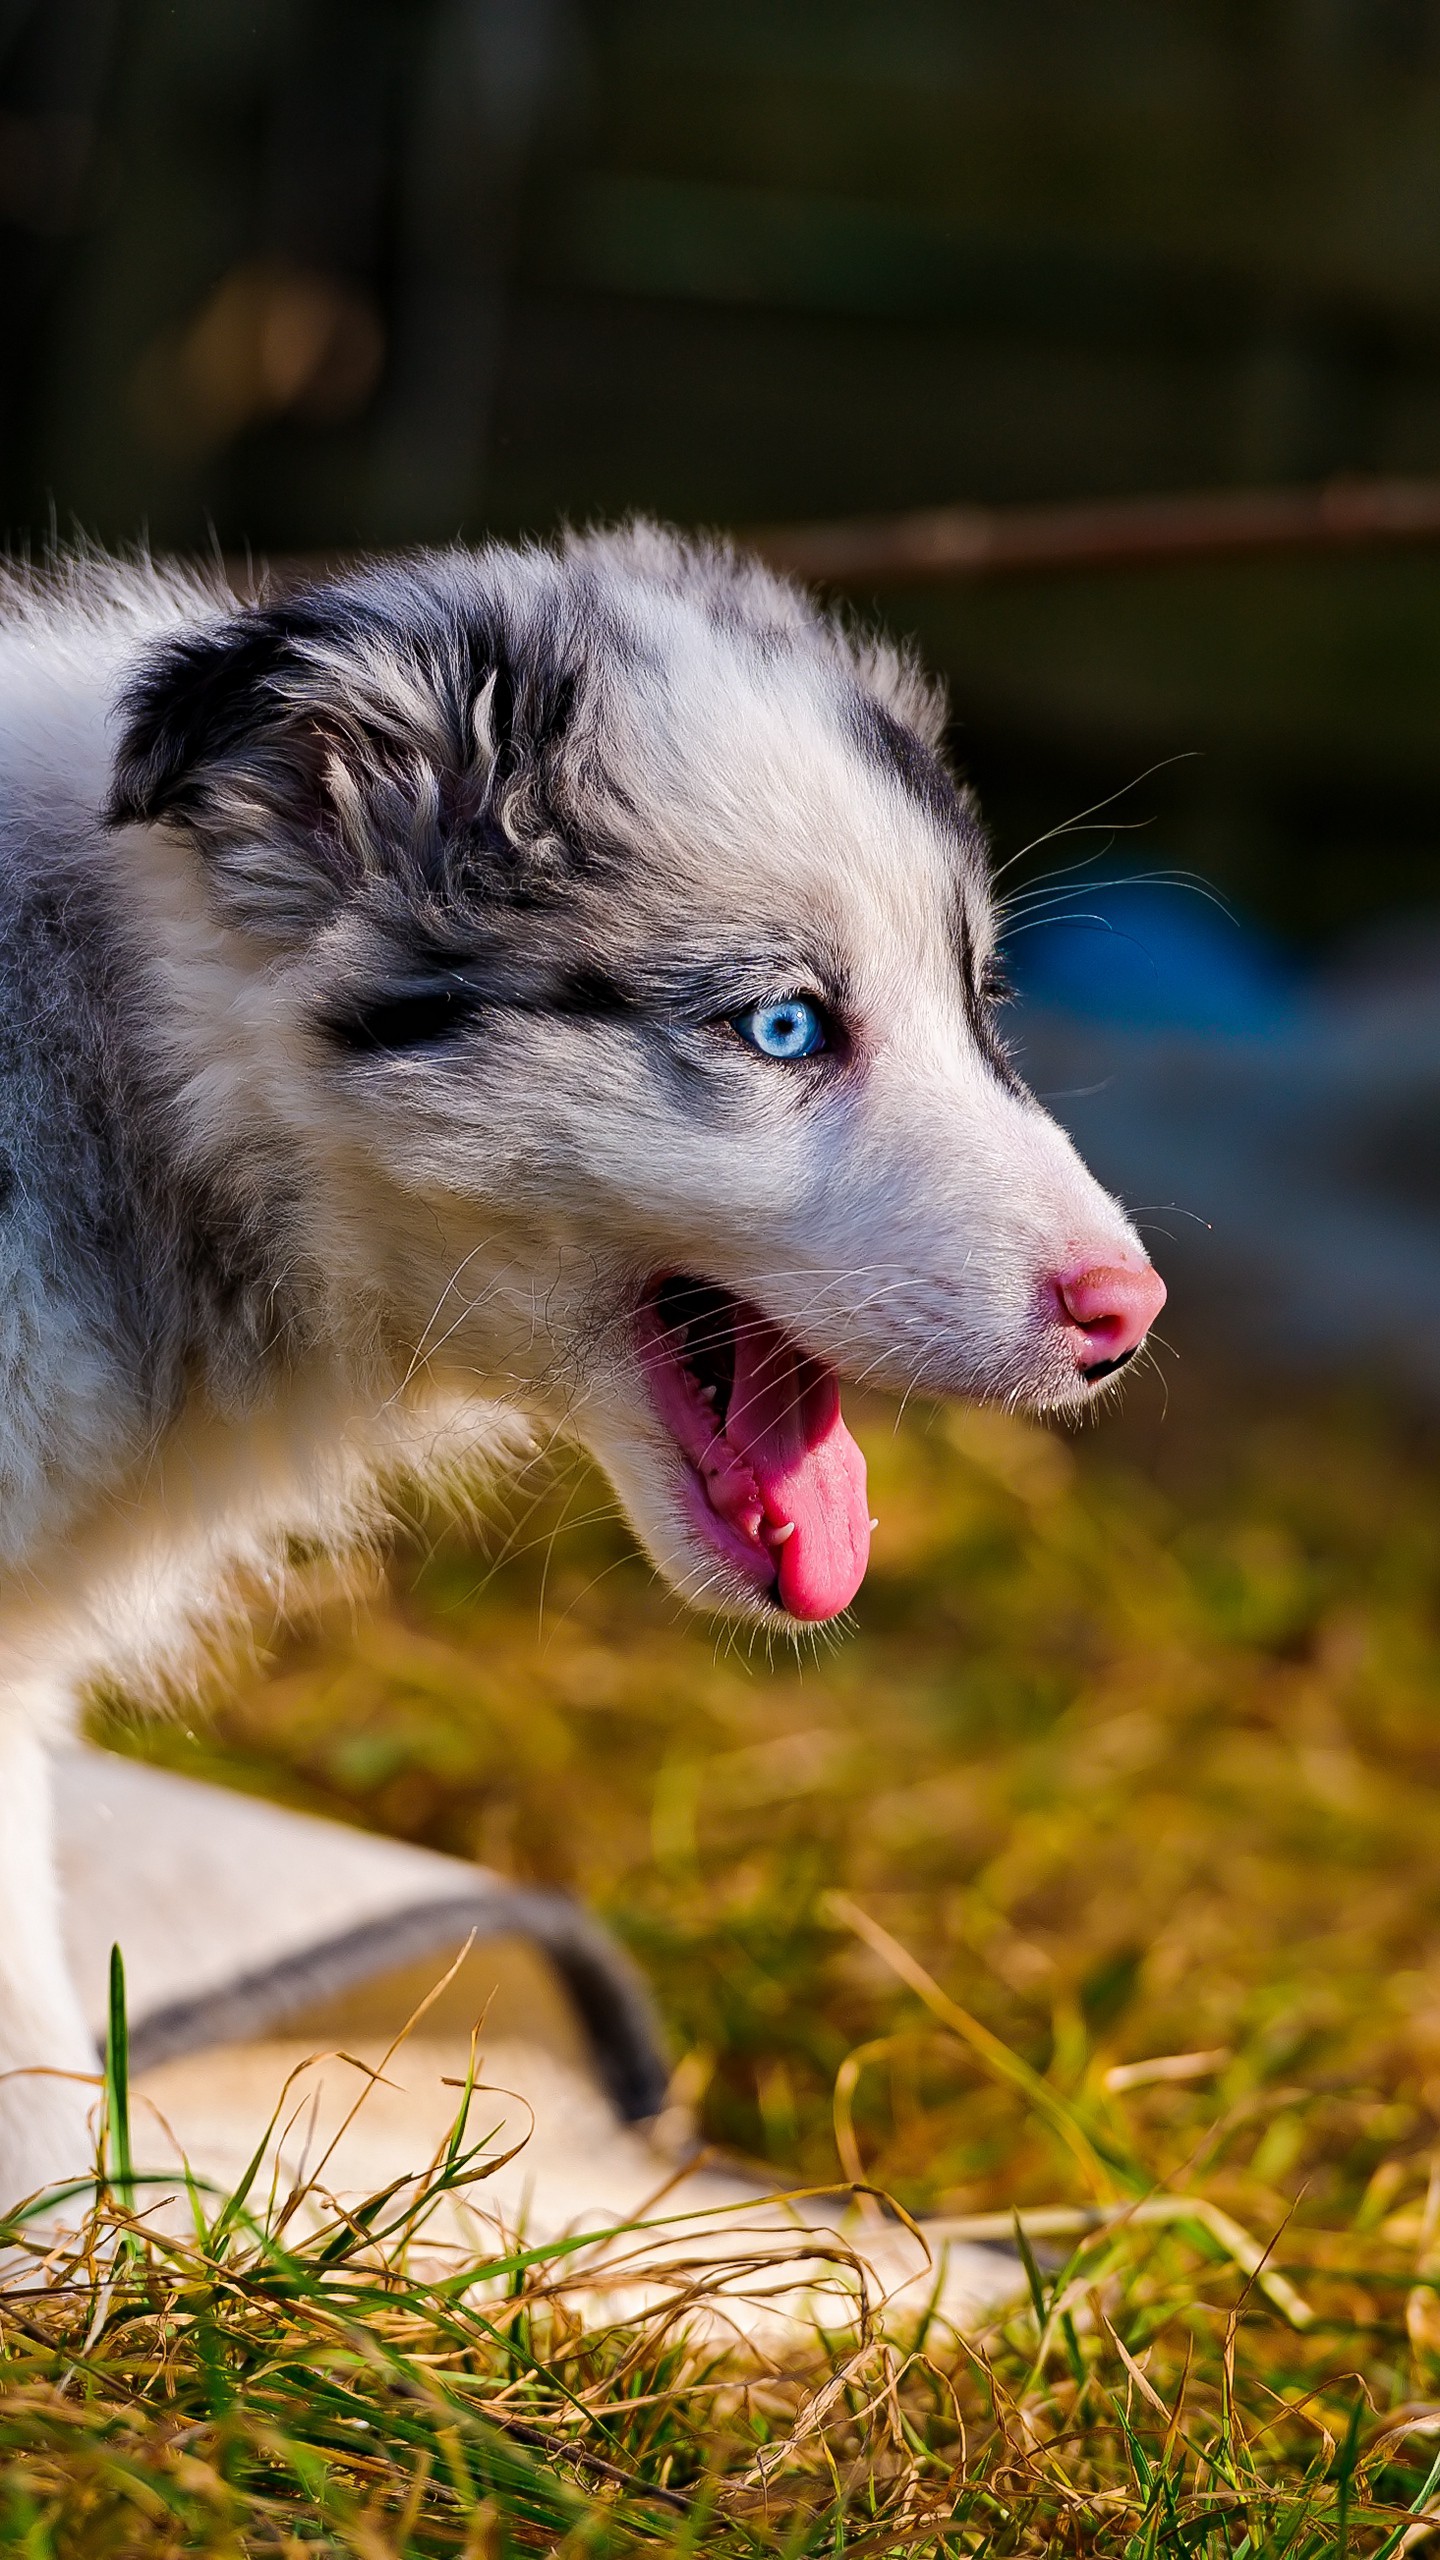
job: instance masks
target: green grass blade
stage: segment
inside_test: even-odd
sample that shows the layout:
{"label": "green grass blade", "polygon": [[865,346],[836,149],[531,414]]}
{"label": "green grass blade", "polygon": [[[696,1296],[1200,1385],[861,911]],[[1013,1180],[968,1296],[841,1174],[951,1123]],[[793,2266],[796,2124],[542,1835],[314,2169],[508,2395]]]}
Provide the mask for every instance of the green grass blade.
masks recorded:
{"label": "green grass blade", "polygon": [[130,2130],[129,2043],[124,1964],[121,1948],[116,1942],[110,1951],[106,2045],[104,2067],[106,2139],[106,2171],[116,2200],[128,2214],[135,2206],[135,2179]]}

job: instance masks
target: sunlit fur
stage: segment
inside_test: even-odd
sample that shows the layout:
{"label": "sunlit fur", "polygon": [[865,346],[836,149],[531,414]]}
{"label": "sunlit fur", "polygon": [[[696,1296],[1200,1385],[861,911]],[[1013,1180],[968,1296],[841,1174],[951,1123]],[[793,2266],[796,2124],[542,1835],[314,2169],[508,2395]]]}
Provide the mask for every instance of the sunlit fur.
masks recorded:
{"label": "sunlit fur", "polygon": [[[940,760],[941,699],[903,653],[845,630],[755,563],[642,526],[545,550],[433,554],[244,611],[208,579],[87,559],[9,585],[0,632],[0,1260],[0,2069],[93,2062],[59,1954],[37,1752],[97,1673],[164,1690],[249,1606],[283,1606],[286,1552],[296,1536],[339,1553],[375,1538],[397,1481],[458,1488],[561,1430],[599,1459],[658,1567],[697,1604],[765,1614],[687,1525],[677,1453],[645,1397],[631,1329],[639,1291],[659,1269],[700,1273],[752,1302],[850,1377],[1059,1407],[1088,1398],[1056,1320],[1049,1274],[1139,1248],[1127,1223],[1011,1071],[988,1014],[991,903],[977,815]],[[12,2195],[80,2162],[87,2089],[55,2078],[0,2080],[0,2187]],[[743,1006],[803,989],[819,995],[844,1038],[802,1069],[759,1058],[726,1025]]]}

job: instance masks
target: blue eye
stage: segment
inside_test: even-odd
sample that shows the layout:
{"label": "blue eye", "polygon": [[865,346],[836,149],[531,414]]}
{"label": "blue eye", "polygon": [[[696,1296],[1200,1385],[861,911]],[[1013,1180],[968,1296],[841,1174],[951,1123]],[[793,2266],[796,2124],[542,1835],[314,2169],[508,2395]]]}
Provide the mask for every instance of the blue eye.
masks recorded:
{"label": "blue eye", "polygon": [[818,1007],[804,998],[796,997],[759,1005],[733,1018],[733,1027],[743,1040],[765,1057],[782,1062],[802,1060],[819,1053],[829,1046],[823,1019]]}

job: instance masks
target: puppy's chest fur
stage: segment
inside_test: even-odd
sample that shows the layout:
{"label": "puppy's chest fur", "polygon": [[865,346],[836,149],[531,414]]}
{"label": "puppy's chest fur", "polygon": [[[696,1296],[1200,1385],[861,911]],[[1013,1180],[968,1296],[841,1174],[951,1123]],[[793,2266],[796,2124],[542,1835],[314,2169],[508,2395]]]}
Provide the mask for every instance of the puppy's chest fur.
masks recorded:
{"label": "puppy's chest fur", "polygon": [[486,1465],[512,1464],[531,1444],[521,1417],[427,1378],[383,1401],[358,1390],[337,1366],[318,1358],[291,1371],[282,1386],[244,1413],[220,1414],[197,1397],[184,1407],[161,1438],[87,1509],[71,1517],[63,1538],[43,1543],[0,1605],[0,1680],[68,1693],[101,1675],[116,1676],[153,1697],[188,1691],[211,1657],[226,1655],[251,1632],[272,1633],[305,1595],[305,1563],[317,1553],[351,1567],[363,1566],[390,1530],[395,1486],[416,1483],[462,1500]]}

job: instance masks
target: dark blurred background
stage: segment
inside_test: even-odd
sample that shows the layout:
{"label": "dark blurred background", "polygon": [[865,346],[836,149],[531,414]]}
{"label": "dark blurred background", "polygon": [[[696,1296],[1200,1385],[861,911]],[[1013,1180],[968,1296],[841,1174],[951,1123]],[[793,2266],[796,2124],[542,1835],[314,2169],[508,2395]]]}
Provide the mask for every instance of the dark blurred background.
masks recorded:
{"label": "dark blurred background", "polygon": [[[78,529],[107,541],[301,554],[525,529],[634,508],[732,528],[957,501],[1008,502],[1319,480],[1338,473],[1440,475],[1440,0],[585,0],[0,0],[0,287],[7,361],[0,431],[0,517],[20,547]],[[1342,1056],[1390,1061],[1323,1180],[1351,1183],[1357,1219],[1410,1218],[1399,1330],[1413,1340],[1440,1245],[1440,938],[1425,921],[1440,892],[1440,551],[1420,549],[1023,578],[887,594],[883,607],[951,677],[957,742],[1018,882],[1064,858],[1202,874],[1242,920],[1229,926],[1191,892],[1118,913],[1091,867],[1079,915],[1014,941],[1051,1086],[1104,1088],[1077,1126],[1114,1178],[1239,1230],[1280,1166],[1292,1183],[1348,1104],[1324,1083]],[[1111,793],[1122,836],[1030,842]],[[1250,1152],[1253,1093],[1287,1089],[1268,1170]],[[1169,1072],[1174,1093],[1147,1141],[1124,1109],[1153,1106]]]}

